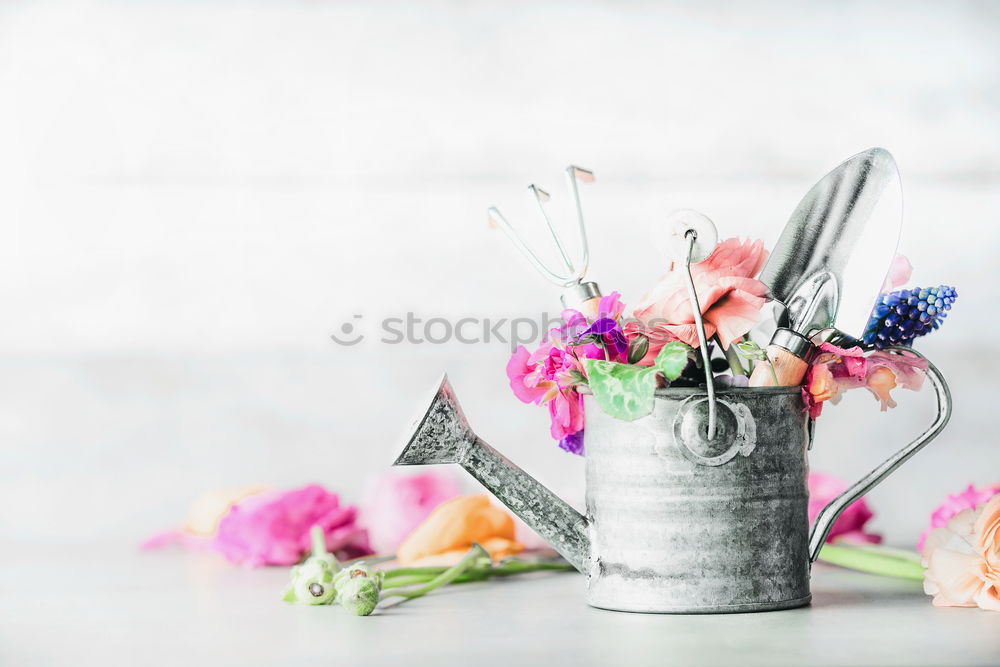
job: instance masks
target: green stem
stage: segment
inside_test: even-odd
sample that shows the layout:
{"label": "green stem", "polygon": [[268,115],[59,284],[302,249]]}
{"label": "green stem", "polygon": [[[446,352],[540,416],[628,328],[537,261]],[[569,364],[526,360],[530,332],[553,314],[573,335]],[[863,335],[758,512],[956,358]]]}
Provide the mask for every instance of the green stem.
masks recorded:
{"label": "green stem", "polygon": [[[451,583],[463,583],[475,581],[480,581],[493,577],[502,577],[537,571],[574,571],[574,567],[564,562],[538,561],[530,561],[510,559],[497,566],[479,567],[471,567],[461,576],[456,579]],[[432,581],[436,576],[450,569],[445,567],[427,567],[425,568],[401,568],[385,571],[383,589],[389,589]]]}
{"label": "green stem", "polygon": [[488,554],[479,544],[474,544],[469,552],[454,566],[441,573],[425,584],[415,589],[407,590],[400,590],[389,593],[384,597],[397,596],[412,599],[423,596],[439,587],[452,582],[468,570],[481,558],[489,558]]}
{"label": "green stem", "polygon": [[870,573],[917,581],[924,581],[924,570],[917,555],[911,552],[875,546],[853,547],[825,544],[820,551],[819,560],[843,567]]}
{"label": "green stem", "polygon": [[719,345],[724,351],[727,360],[734,377],[738,375],[746,375],[748,374],[746,370],[743,366],[735,346],[723,347],[721,341],[716,337]]}
{"label": "green stem", "polygon": [[312,546],[312,556],[322,556],[327,554],[325,543],[325,537],[322,529],[319,526],[315,525],[310,528],[310,534]]}
{"label": "green stem", "polygon": [[772,362],[771,362],[769,358],[766,362],[770,371],[774,384],[774,386],[782,386],[779,380]]}
{"label": "green stem", "polygon": [[[434,580],[435,575],[412,575],[401,577],[395,577],[384,580],[382,588],[385,590],[426,583]],[[457,584],[483,581],[489,578],[490,574],[487,568],[471,568],[463,574],[449,583],[453,584]]]}
{"label": "green stem", "polygon": [[525,561],[516,559],[507,561],[498,566],[491,569],[489,573],[493,576],[507,576],[514,575],[526,572],[541,571],[573,571],[576,569],[567,562],[539,561]]}
{"label": "green stem", "polygon": [[435,576],[449,569],[448,567],[423,567],[419,568],[398,568],[384,571],[383,573],[386,579],[397,577],[407,577],[413,575],[431,575]]}
{"label": "green stem", "polygon": [[[553,570],[564,571],[571,571],[576,568],[560,559],[534,560],[529,559],[509,558],[494,566],[469,568],[468,573],[481,572],[494,576],[502,576],[524,572]],[[449,567],[439,566],[433,567],[399,568],[384,571],[384,576],[388,579],[405,576],[416,575],[435,575],[448,571]]]}
{"label": "green stem", "polygon": [[400,577],[384,578],[382,586],[383,590],[423,583],[433,580],[434,576],[430,575],[409,575]]}

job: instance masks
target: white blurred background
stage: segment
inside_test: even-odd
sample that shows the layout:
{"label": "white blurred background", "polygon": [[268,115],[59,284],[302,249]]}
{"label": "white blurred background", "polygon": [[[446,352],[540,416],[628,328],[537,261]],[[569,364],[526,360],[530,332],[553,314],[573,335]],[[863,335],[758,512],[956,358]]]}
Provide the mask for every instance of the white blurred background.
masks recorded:
{"label": "white blurred background", "polygon": [[[445,368],[471,421],[485,439],[578,505],[582,498],[583,462],[554,446],[545,410],[517,402],[506,385],[506,344],[380,344],[378,322],[388,316],[512,318],[558,311],[557,293],[486,224],[485,208],[495,203],[521,224],[537,224],[523,187],[535,180],[565,204],[560,169],[572,162],[595,170],[597,182],[582,191],[592,239],[591,278],[633,303],[665,268],[648,241],[648,225],[678,206],[700,209],[714,219],[722,235],[760,237],[772,245],[799,198],[822,174],[856,151],[879,144],[893,151],[903,173],[906,213],[902,248],[916,267],[911,285],[956,284],[961,297],[944,328],[918,345],[949,377],[956,401],[953,424],[937,441],[870,495],[878,528],[895,544],[910,546],[941,498],[967,484],[1000,481],[996,407],[997,254],[1000,249],[1000,7],[989,2],[663,3],[370,3],[165,1],[4,2],[0,8],[0,535],[6,542],[115,540],[128,550],[145,534],[180,523],[191,497],[208,488],[252,482],[289,486],[317,480],[356,502],[368,477],[391,463],[411,415]],[[900,408],[884,415],[865,391],[827,409],[818,426],[813,468],[854,479],[920,431],[933,418],[931,393],[897,392]],[[355,347],[338,346],[329,338],[347,321],[367,338]]]}

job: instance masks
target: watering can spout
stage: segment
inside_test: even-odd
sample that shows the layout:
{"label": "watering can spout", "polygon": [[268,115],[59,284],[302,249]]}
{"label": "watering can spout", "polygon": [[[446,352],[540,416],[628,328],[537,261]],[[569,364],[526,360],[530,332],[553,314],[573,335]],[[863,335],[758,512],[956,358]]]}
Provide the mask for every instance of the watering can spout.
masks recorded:
{"label": "watering can spout", "polygon": [[451,463],[460,465],[489,490],[578,570],[587,573],[590,549],[587,519],[476,435],[468,423],[445,374],[425,410],[415,422],[406,445],[393,465],[421,465]]}

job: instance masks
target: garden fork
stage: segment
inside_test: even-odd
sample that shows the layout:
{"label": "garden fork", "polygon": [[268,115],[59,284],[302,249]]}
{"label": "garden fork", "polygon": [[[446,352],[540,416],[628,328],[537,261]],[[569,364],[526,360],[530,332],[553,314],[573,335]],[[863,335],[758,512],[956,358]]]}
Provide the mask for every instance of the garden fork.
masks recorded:
{"label": "garden fork", "polygon": [[578,181],[591,182],[595,179],[592,171],[571,165],[565,169],[567,183],[575,205],[582,255],[579,265],[570,258],[565,245],[553,226],[545,208],[550,197],[549,193],[533,184],[529,186],[541,212],[545,225],[557,248],[563,267],[561,271],[554,271],[533,251],[495,206],[488,208],[488,214],[491,225],[499,226],[517,248],[540,273],[551,282],[565,289],[561,299],[564,308],[576,308],[589,317],[595,317],[601,295],[598,285],[593,282],[583,282],[589,263],[589,249],[585,224],[579,196]]}

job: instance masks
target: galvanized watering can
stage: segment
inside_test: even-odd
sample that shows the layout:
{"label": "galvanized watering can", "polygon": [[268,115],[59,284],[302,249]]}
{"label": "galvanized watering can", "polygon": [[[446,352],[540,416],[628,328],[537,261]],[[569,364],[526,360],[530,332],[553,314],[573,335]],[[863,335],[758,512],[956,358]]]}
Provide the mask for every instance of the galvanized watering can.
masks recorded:
{"label": "galvanized watering can", "polygon": [[933,364],[927,369],[936,393],[939,414],[930,428],[824,507],[811,531],[807,516],[807,454],[812,438],[812,423],[805,411],[798,387],[732,388],[715,390],[716,434],[708,439],[707,417],[712,401],[705,389],[671,388],[658,390],[652,414],[629,423],[605,414],[590,395],[585,398],[587,513],[584,517],[476,435],[468,423],[445,376],[394,465],[460,464],[588,578],[587,602],[592,606],[619,611],[673,613],[718,613],[780,610],[810,603],[809,571],[834,521],[850,503],[865,494],[942,431],[951,414],[949,387]]}

